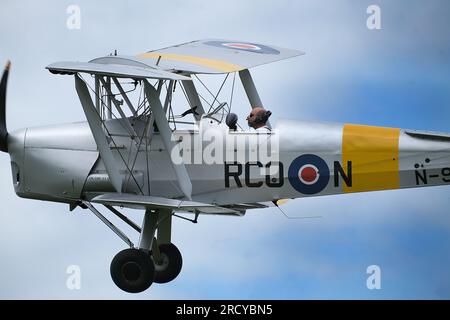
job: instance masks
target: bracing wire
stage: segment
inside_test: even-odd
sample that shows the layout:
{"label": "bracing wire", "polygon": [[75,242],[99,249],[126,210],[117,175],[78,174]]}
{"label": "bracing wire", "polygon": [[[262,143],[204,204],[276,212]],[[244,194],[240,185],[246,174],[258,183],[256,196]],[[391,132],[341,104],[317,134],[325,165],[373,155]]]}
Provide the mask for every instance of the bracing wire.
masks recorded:
{"label": "bracing wire", "polygon": [[214,96],[214,100],[211,106],[211,109],[212,107],[217,100],[218,97],[225,83],[229,76],[229,73],[228,73],[222,83],[215,97]]}
{"label": "bracing wire", "polygon": [[194,75],[196,78],[203,86],[210,94],[214,99],[214,95],[215,96],[203,82],[195,73]]}
{"label": "bracing wire", "polygon": [[323,216],[312,216],[294,217],[288,216],[279,206],[275,201],[274,203],[275,205],[286,218],[289,219],[295,220],[300,219],[314,219],[323,218]]}

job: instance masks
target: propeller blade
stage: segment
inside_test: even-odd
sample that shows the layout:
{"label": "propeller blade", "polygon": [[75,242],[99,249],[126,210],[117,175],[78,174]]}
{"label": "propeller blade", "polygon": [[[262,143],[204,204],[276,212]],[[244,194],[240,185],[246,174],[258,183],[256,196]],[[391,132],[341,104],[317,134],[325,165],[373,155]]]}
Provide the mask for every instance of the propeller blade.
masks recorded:
{"label": "propeller blade", "polygon": [[8,152],[7,138],[8,134],[6,124],[6,99],[7,83],[9,71],[11,64],[9,60],[6,65],[1,79],[0,86],[0,150],[4,152]]}

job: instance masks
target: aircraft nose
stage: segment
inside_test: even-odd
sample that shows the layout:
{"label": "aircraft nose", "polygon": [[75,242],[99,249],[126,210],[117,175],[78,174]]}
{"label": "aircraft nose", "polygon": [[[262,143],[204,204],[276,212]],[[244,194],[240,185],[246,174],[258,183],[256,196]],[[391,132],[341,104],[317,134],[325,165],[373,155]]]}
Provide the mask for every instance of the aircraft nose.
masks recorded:
{"label": "aircraft nose", "polygon": [[26,135],[26,129],[22,129],[9,133],[7,138],[8,146],[8,153],[10,154],[11,162],[11,166],[13,182],[16,193],[21,192],[21,182],[22,174],[24,166],[24,150]]}
{"label": "aircraft nose", "polygon": [[23,153],[23,151],[25,143],[26,129],[21,129],[15,131],[8,134],[8,151],[11,156],[14,155],[18,155],[19,153]]}

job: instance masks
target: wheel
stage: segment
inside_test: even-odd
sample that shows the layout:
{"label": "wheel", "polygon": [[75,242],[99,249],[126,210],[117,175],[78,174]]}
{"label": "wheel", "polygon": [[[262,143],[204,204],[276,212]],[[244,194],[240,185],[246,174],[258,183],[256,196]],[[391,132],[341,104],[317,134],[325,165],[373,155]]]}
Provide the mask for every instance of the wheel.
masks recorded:
{"label": "wheel", "polygon": [[119,252],[113,259],[111,263],[110,271],[112,279],[117,286],[124,291],[131,293],[138,293],[144,291],[150,287],[153,282],[155,274],[155,268],[153,262],[148,260],[148,255],[146,252],[136,249],[126,249]]}
{"label": "wheel", "polygon": [[180,252],[176,246],[170,243],[168,244],[163,244],[159,246],[159,249],[161,257],[161,261],[154,263],[155,267],[155,274],[154,283],[166,283],[171,281],[175,279],[179,274],[182,268],[182,257]]}

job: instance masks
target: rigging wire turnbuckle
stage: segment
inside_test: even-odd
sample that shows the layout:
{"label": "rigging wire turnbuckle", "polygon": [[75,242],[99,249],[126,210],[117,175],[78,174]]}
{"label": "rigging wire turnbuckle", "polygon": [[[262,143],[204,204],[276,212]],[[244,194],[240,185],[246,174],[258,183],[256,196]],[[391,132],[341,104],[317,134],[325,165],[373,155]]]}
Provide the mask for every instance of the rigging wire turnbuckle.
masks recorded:
{"label": "rigging wire turnbuckle", "polygon": [[194,219],[190,219],[176,214],[174,212],[173,215],[174,216],[181,219],[189,221],[195,224],[198,223],[198,219],[199,213],[197,210],[195,213],[195,217]]}

